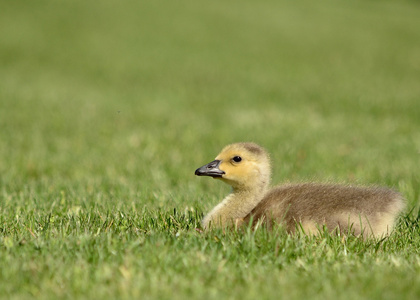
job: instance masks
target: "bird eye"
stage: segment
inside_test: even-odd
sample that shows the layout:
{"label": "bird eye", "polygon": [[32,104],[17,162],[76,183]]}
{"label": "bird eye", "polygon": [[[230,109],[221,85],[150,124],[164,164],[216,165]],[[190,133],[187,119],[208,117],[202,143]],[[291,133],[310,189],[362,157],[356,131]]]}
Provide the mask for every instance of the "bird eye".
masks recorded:
{"label": "bird eye", "polygon": [[234,156],[233,159],[233,161],[238,163],[243,159],[239,156]]}

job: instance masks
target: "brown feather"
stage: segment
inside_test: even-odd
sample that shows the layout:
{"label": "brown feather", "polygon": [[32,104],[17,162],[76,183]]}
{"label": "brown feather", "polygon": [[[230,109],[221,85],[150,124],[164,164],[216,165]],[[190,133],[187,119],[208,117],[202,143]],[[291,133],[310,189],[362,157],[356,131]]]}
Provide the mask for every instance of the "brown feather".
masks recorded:
{"label": "brown feather", "polygon": [[252,220],[254,225],[263,218],[269,227],[276,223],[282,223],[289,232],[294,232],[299,225],[311,232],[321,229],[324,224],[330,230],[339,229],[343,234],[350,230],[358,236],[364,232],[371,233],[377,236],[388,233],[393,228],[395,216],[403,209],[404,203],[400,194],[387,188],[379,187],[367,187],[309,183],[302,184],[290,184],[277,187],[270,190],[252,211],[242,221],[247,224]]}

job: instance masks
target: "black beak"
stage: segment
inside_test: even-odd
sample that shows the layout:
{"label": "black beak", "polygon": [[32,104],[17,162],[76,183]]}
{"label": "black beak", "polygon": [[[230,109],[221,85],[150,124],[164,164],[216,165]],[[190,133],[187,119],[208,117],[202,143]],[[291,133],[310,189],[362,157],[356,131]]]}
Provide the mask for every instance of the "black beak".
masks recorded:
{"label": "black beak", "polygon": [[226,173],[218,168],[221,162],[220,160],[215,160],[199,168],[195,171],[195,175],[202,176],[221,177]]}

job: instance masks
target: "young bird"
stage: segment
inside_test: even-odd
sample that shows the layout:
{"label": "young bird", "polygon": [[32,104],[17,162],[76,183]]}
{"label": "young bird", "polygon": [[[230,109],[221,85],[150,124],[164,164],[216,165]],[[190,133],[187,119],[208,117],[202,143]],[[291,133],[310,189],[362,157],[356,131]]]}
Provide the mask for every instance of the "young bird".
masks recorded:
{"label": "young bird", "polygon": [[394,226],[396,218],[405,207],[403,198],[400,194],[387,188],[377,187],[365,187],[329,184],[308,183],[280,185],[272,189],[268,189],[271,175],[271,167],[268,153],[259,145],[252,143],[235,143],[225,147],[215,160],[197,169],[194,175],[203,176],[209,176],[219,179],[232,186],[232,193],[225,198],[202,219],[202,225],[206,230],[210,227],[224,227],[252,223],[254,227],[259,222],[265,223],[269,229],[275,224],[282,224],[289,233],[300,229],[309,234],[316,234],[325,226],[330,232],[338,231],[343,234],[352,233],[356,235],[380,237],[389,234]]}

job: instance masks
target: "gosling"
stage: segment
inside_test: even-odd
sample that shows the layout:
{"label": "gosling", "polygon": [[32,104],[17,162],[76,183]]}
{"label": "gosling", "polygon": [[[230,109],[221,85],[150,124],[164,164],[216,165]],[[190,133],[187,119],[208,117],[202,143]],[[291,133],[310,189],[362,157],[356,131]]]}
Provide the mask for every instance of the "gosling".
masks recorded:
{"label": "gosling", "polygon": [[397,217],[405,207],[404,199],[400,194],[387,188],[379,187],[367,187],[313,183],[287,184],[268,189],[271,175],[271,167],[269,155],[263,148],[254,143],[235,143],[225,147],[213,161],[197,169],[194,175],[203,176],[209,176],[223,181],[232,187],[232,193],[227,196],[203,218],[202,223],[203,228],[240,226],[250,224],[254,227],[262,223],[270,229],[276,224],[283,225],[288,232],[293,233],[300,230],[307,234],[317,234],[325,227],[330,232],[338,232],[342,234],[352,234],[365,237],[382,237],[387,235],[392,231]]}

